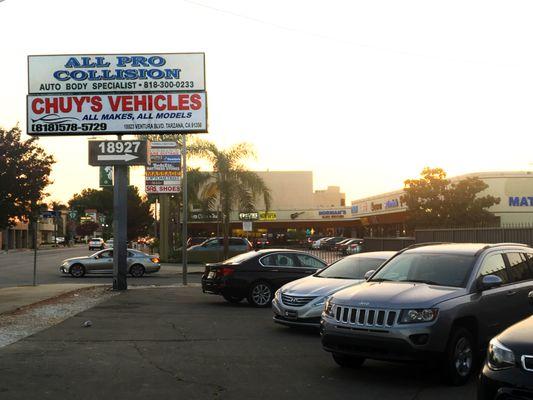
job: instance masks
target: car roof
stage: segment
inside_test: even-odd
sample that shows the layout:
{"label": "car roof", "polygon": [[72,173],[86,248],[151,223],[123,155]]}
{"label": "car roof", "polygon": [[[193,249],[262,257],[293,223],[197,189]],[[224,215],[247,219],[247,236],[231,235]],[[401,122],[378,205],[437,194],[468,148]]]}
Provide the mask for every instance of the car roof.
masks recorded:
{"label": "car roof", "polygon": [[482,243],[423,243],[421,244],[417,244],[406,248],[401,252],[410,253],[438,253],[455,254],[470,255],[474,256],[477,255],[484,250],[491,248],[506,247],[529,248],[527,245],[515,243],[498,243],[494,244]]}

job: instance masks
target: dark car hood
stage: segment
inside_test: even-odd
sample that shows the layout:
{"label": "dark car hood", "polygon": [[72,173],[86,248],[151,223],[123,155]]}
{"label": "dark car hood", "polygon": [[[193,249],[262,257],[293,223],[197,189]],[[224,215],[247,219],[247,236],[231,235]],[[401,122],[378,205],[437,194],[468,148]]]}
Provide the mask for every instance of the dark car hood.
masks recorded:
{"label": "dark car hood", "polygon": [[515,352],[516,355],[533,355],[533,316],[525,319],[510,327],[497,336],[498,341]]}
{"label": "dark car hood", "polygon": [[339,291],[333,295],[333,302],[337,304],[363,307],[368,308],[389,308],[393,309],[416,308],[424,308],[431,307],[443,301],[466,294],[466,290],[462,288],[445,287],[420,283],[396,282],[366,282],[361,285],[355,286]]}

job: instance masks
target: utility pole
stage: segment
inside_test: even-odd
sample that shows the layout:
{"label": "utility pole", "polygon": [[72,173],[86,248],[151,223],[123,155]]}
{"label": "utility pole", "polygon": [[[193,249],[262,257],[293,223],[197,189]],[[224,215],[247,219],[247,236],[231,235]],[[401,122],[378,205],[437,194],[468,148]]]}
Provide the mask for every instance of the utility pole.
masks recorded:
{"label": "utility pole", "polygon": [[37,259],[37,245],[38,221],[38,216],[33,217],[33,248],[34,252],[33,263],[33,286],[36,286],[37,281],[36,280]]}
{"label": "utility pole", "polygon": [[182,152],[182,184],[183,206],[182,236],[182,279],[183,285],[187,285],[187,238],[188,234],[187,230],[188,212],[188,202],[187,179],[186,152],[187,151],[186,144],[186,139],[187,135],[183,133],[182,138],[183,143]]}

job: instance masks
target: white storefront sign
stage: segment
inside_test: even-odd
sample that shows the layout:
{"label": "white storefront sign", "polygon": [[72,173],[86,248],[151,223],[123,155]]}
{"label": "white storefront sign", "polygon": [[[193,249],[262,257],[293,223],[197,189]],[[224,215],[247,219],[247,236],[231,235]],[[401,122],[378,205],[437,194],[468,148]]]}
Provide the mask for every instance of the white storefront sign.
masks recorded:
{"label": "white storefront sign", "polygon": [[[207,114],[206,93],[181,93],[104,94],[52,96],[46,95],[29,95],[27,99],[28,118],[27,123],[28,134],[39,136],[63,136],[97,134],[95,135],[109,134],[157,132],[164,133],[175,133],[179,132],[196,133],[207,132]],[[154,155],[170,155],[167,148],[158,148]]]}
{"label": "white storefront sign", "polygon": [[172,54],[106,54],[84,55],[28,55],[28,70],[29,94],[49,93],[98,93],[121,92],[148,92],[205,91],[205,53],[174,53]]}
{"label": "white storefront sign", "polygon": [[[177,193],[181,192],[181,153],[176,142],[151,142],[150,149],[150,157],[152,160],[152,164],[145,167],[145,187],[146,193],[153,193],[157,194],[168,193]],[[161,160],[154,163],[153,158],[162,157]]]}

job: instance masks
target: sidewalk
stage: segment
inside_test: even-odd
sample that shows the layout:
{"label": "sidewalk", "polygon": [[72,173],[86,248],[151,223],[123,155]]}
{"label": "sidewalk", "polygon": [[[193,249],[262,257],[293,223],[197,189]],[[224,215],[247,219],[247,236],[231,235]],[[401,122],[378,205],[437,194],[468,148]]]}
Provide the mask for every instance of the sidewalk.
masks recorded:
{"label": "sidewalk", "polygon": [[0,314],[10,312],[26,306],[60,296],[66,293],[81,289],[97,286],[97,284],[69,284],[48,284],[33,286],[21,286],[5,288],[0,288]]}
{"label": "sidewalk", "polygon": [[[188,264],[187,267],[187,274],[202,274],[205,270],[205,265],[203,264]],[[182,265],[180,262],[179,264],[175,263],[161,263],[161,267],[170,268],[171,268],[175,269],[178,273],[182,273]]]}

